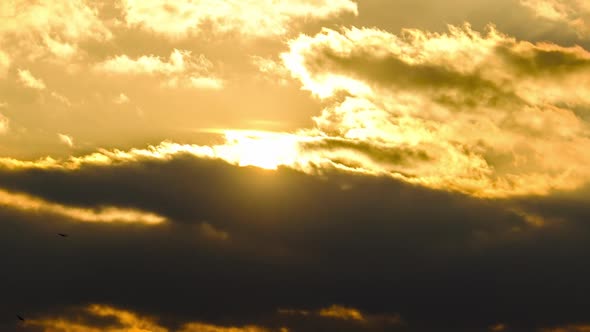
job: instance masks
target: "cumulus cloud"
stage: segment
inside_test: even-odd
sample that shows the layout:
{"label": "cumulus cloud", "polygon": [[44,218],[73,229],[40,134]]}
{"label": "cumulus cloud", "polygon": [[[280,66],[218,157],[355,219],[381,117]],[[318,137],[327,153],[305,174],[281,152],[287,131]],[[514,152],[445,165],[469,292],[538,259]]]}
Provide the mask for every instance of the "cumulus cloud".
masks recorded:
{"label": "cumulus cloud", "polygon": [[209,29],[220,33],[236,32],[246,36],[261,37],[283,35],[289,31],[289,25],[299,19],[326,19],[344,13],[357,14],[357,4],[351,0],[323,0],[317,1],[295,0],[281,0],[277,1],[259,0],[250,0],[246,1],[234,0],[220,2],[213,0],[195,2],[187,0],[177,1],[173,3],[163,0],[123,0],[123,5],[125,21],[128,26],[137,26],[161,34],[173,37],[183,37]]}
{"label": "cumulus cloud", "polygon": [[[91,6],[87,1],[79,0],[35,1],[21,0],[15,0],[15,15],[3,17],[0,23],[0,42],[12,54],[34,59],[47,53],[62,58],[71,58],[78,50],[78,44],[82,41],[91,39],[98,40],[105,40],[112,37],[111,33],[99,17],[97,9]],[[2,62],[2,57],[0,53],[0,65]]]}
{"label": "cumulus cloud", "polygon": [[323,138],[324,142],[308,146],[330,159],[351,168],[392,175],[410,182],[435,188],[456,190],[480,196],[505,196],[529,194],[545,194],[554,189],[575,189],[590,180],[589,155],[583,151],[590,149],[590,127],[583,109],[590,104],[590,52],[578,46],[564,47],[548,43],[531,43],[514,39],[489,26],[485,35],[466,27],[450,27],[449,33],[434,33],[412,29],[404,30],[398,35],[376,29],[354,28],[338,31],[326,29],[314,36],[303,35],[289,42],[290,51],[282,54],[284,65],[306,90],[327,101],[329,106],[314,119],[316,127],[303,134]]}
{"label": "cumulus cloud", "polygon": [[520,3],[531,10],[539,17],[559,23],[565,23],[577,32],[580,37],[585,37],[590,36],[590,3],[585,0],[520,0]]}
{"label": "cumulus cloud", "polygon": [[29,88],[40,90],[44,90],[46,87],[43,81],[43,80],[37,78],[33,76],[29,70],[24,69],[19,69],[18,72],[19,81],[25,86]]}
{"label": "cumulus cloud", "polygon": [[95,66],[98,71],[106,73],[115,74],[146,75],[157,76],[163,79],[162,85],[173,88],[178,87],[188,87],[210,89],[220,89],[223,85],[223,81],[218,78],[210,76],[209,72],[213,65],[204,55],[193,56],[190,51],[174,49],[171,53],[167,61],[158,56],[152,55],[145,55],[134,59],[124,55],[115,56],[100,63]]}

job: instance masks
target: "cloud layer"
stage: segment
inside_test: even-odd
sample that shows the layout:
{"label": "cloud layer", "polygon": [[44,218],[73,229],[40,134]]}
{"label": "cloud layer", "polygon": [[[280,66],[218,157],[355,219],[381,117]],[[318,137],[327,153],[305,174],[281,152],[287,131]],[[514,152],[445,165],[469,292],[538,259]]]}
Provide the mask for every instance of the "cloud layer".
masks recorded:
{"label": "cloud layer", "polygon": [[576,0],[364,0],[236,0],[220,1],[108,0],[0,1],[0,311],[26,317],[24,324],[11,315],[0,315],[0,331],[55,332],[135,331],[170,332],[392,332],[583,331],[588,330],[590,226],[590,46],[587,2]]}

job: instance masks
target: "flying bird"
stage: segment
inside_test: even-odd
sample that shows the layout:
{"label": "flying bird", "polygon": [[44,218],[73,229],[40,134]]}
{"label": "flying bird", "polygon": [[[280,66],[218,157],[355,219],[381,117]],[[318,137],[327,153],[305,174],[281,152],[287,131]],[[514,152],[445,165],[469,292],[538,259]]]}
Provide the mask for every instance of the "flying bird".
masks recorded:
{"label": "flying bird", "polygon": [[16,315],[19,320],[24,322],[26,320],[24,318],[17,314],[18,315]]}
{"label": "flying bird", "polygon": [[68,237],[68,234],[58,233],[59,236],[64,237]]}

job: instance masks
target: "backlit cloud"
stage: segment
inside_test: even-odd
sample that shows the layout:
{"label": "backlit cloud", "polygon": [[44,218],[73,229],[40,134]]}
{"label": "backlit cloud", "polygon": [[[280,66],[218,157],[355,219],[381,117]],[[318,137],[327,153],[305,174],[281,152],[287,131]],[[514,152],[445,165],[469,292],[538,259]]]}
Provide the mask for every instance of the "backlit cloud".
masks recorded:
{"label": "backlit cloud", "polygon": [[[109,40],[112,36],[110,31],[99,17],[97,9],[90,5],[88,1],[80,0],[31,1],[27,0],[14,0],[14,15],[2,17],[0,21],[0,42],[13,57],[24,57],[32,59],[51,54],[59,58],[71,58],[78,50],[78,42],[91,39],[98,40]],[[0,51],[0,70],[2,67],[3,57]]]}
{"label": "backlit cloud", "polygon": [[220,2],[213,0],[195,2],[186,0],[171,2],[160,0],[122,0],[125,21],[128,26],[137,26],[161,34],[177,38],[199,33],[209,29],[219,33],[234,32],[247,36],[260,37],[283,35],[289,31],[289,25],[299,19],[326,19],[344,13],[357,14],[357,4],[351,0],[321,0],[317,1],[295,0],[281,0],[277,1],[261,0],[232,0]]}
{"label": "backlit cloud", "polygon": [[[306,89],[328,102],[329,106],[314,120],[317,128],[307,131],[308,135],[323,137],[325,142],[310,147],[351,167],[387,173],[410,182],[432,187],[458,190],[480,196],[505,196],[527,194],[544,194],[553,189],[573,189],[587,183],[590,178],[589,155],[583,152],[590,148],[590,126],[578,109],[589,106],[590,53],[579,46],[563,47],[548,43],[531,44],[502,34],[492,27],[483,35],[465,26],[451,28],[448,33],[434,33],[418,30],[405,30],[399,35],[375,29],[345,29],[341,32],[327,29],[313,37],[303,35],[290,42],[290,51],[282,55],[284,64]],[[369,159],[350,155],[366,155]]]}
{"label": "backlit cloud", "polygon": [[25,194],[12,192],[0,189],[0,206],[6,207],[19,210],[53,214],[82,222],[103,223],[136,223],[152,225],[159,224],[166,220],[164,217],[151,213],[130,209],[107,206],[101,207],[94,209],[69,206],[51,202]]}
{"label": "backlit cloud", "polygon": [[155,55],[144,55],[134,59],[124,55],[116,56],[96,65],[95,68],[99,71],[112,74],[146,75],[162,77],[163,81],[162,85],[170,88],[183,87],[189,87],[211,89],[219,89],[224,85],[221,79],[210,76],[209,72],[213,65],[204,55],[194,56],[189,51],[174,49],[171,53],[167,61]]}

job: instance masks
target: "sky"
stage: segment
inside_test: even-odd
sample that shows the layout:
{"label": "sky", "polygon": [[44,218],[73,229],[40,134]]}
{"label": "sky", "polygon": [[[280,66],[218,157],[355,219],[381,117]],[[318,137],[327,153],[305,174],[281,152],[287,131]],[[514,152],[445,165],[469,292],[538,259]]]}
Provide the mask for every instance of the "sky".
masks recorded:
{"label": "sky", "polygon": [[590,332],[590,223],[590,1],[579,0],[1,0],[0,5],[0,262],[0,330],[21,332],[292,332],[296,331],[519,332]]}

